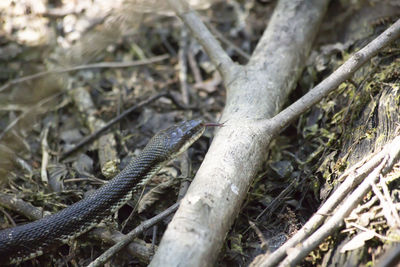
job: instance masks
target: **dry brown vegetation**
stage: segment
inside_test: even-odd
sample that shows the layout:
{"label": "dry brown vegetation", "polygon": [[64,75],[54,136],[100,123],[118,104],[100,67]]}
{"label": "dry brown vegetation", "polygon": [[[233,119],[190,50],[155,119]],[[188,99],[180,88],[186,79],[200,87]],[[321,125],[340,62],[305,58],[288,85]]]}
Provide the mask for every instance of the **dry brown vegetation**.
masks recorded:
{"label": "dry brown vegetation", "polygon": [[[171,220],[174,229],[184,221],[177,233],[169,229],[152,264],[160,266],[164,260],[170,265],[207,266],[215,264],[219,266],[268,265],[269,255],[297,233],[327,200],[355,167],[363,165],[387,144],[396,147],[399,123],[400,44],[397,39],[362,66],[349,72],[352,78],[341,80],[322,101],[316,101],[272,130],[269,120],[317,85],[396,21],[400,14],[400,6],[394,1],[326,1],[321,1],[303,12],[304,1],[190,1],[210,31],[202,31],[203,27],[179,1],[169,6],[166,1],[70,1],[66,0],[16,1],[0,2],[0,229],[28,222],[57,211],[83,198],[111,178],[140,151],[155,132],[181,120],[195,118],[225,123],[216,133],[209,131],[182,156],[167,166],[133,199],[103,225],[71,243],[26,263],[38,266],[79,266],[88,264],[135,227],[183,199],[176,217],[168,216],[161,218],[156,227],[145,227],[120,255],[111,259],[111,265],[142,266],[149,264]],[[359,205],[348,212],[342,226],[334,228],[308,251],[287,253],[279,259],[277,265],[288,254],[285,264],[334,266],[372,265],[383,259],[399,253],[391,247],[399,241],[399,164],[383,154],[370,171],[365,171],[364,179],[375,169],[380,171],[361,198]],[[326,214],[319,214],[326,222],[338,212],[335,207]],[[222,46],[207,39],[210,32]],[[185,198],[189,183],[196,176]],[[355,184],[347,194],[357,190]],[[255,126],[260,120],[267,123]]]}

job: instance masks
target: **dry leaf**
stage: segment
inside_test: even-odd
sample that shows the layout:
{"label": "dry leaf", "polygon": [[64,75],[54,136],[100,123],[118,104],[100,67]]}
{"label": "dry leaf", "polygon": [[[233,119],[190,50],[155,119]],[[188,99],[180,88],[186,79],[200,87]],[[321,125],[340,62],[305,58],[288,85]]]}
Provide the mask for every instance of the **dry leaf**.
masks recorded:
{"label": "dry leaf", "polygon": [[357,235],[351,240],[341,248],[340,253],[344,253],[347,251],[355,250],[356,249],[361,247],[365,245],[365,241],[372,239],[375,235],[374,231],[365,231]]}

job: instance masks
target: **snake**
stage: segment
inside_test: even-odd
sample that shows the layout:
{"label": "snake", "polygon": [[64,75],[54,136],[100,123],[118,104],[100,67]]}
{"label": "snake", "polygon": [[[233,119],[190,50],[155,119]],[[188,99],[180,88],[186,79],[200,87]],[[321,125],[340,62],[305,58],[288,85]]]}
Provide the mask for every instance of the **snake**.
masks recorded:
{"label": "snake", "polygon": [[64,244],[89,231],[124,205],[140,187],[146,184],[163,166],[183,152],[201,136],[207,126],[214,126],[218,124],[204,123],[200,119],[183,121],[155,134],[136,158],[131,161],[120,173],[101,187],[85,198],[56,213],[35,221],[0,231],[0,264],[16,264],[42,255]]}

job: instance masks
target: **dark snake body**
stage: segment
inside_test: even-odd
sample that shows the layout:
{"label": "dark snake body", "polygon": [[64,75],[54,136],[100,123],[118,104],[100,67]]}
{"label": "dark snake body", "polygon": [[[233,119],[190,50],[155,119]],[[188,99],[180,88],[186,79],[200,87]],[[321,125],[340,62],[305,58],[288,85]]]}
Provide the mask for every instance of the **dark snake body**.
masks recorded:
{"label": "dark snake body", "polygon": [[66,243],[70,240],[88,231],[115,212],[131,198],[137,187],[146,183],[162,166],[185,150],[204,133],[205,125],[199,120],[192,120],[183,122],[160,132],[153,137],[137,158],[133,161],[116,176],[106,184],[84,199],[64,209],[57,213],[43,218],[34,222],[0,231],[0,264],[9,263],[18,263],[41,255],[47,251]]}

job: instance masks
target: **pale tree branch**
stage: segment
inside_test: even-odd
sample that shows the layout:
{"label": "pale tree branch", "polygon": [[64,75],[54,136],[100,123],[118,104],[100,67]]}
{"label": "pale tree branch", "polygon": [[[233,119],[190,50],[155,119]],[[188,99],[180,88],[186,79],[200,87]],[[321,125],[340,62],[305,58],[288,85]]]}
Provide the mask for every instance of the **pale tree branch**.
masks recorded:
{"label": "pale tree branch", "polygon": [[[211,266],[216,259],[225,237],[235,218],[246,195],[249,185],[259,170],[265,157],[265,152],[272,137],[271,132],[259,127],[260,119],[270,118],[277,113],[282,106],[302,70],[313,39],[327,7],[328,0],[300,1],[284,0],[279,2],[264,35],[269,37],[263,41],[263,48],[270,53],[259,53],[260,63],[255,59],[251,65],[234,67],[231,77],[224,76],[227,93],[227,98],[221,121],[226,122],[217,132],[206,156],[178,210],[165,233],[150,266]],[[270,49],[275,49],[279,39],[286,40],[279,53],[273,53]],[[278,28],[290,28],[296,24],[296,31],[279,31]],[[196,35],[198,35],[190,24],[190,20],[184,20]],[[297,35],[294,42],[289,42],[294,39],[293,34]],[[184,14],[194,14],[189,11]]]}
{"label": "pale tree branch", "polygon": [[271,121],[271,127],[274,127],[278,131],[282,130],[299,116],[334,90],[343,82],[350,78],[354,73],[358,69],[375,55],[382,49],[400,36],[400,19],[391,26],[371,42],[352,56],[334,72],[315,87],[302,97],[291,105],[275,116]]}
{"label": "pale tree branch", "polygon": [[[268,26],[248,64],[242,67],[234,64],[211,35],[196,14],[188,9],[182,0],[176,1],[170,0],[170,4],[175,6],[175,10],[202,45],[223,76],[227,92],[227,98],[221,121],[226,122],[224,126],[218,130],[206,156],[178,210],[166,231],[150,266],[203,266],[212,265],[216,258],[226,235],[239,210],[250,184],[262,165],[271,138],[302,113],[329,93],[331,89],[323,91],[319,90],[313,92],[305,105],[295,106],[295,113],[287,111],[271,120],[269,119],[279,112],[294,86],[303,68],[314,38],[327,7],[329,1],[282,0],[278,2]],[[348,65],[342,68],[345,75],[328,79],[326,87],[338,86],[342,82],[335,79],[348,79],[354,71],[367,61],[366,55],[358,53],[353,59],[356,63],[350,65],[355,68],[350,70]],[[387,43],[394,39],[394,32],[387,35]],[[372,47],[372,55],[378,51],[376,47]]]}

